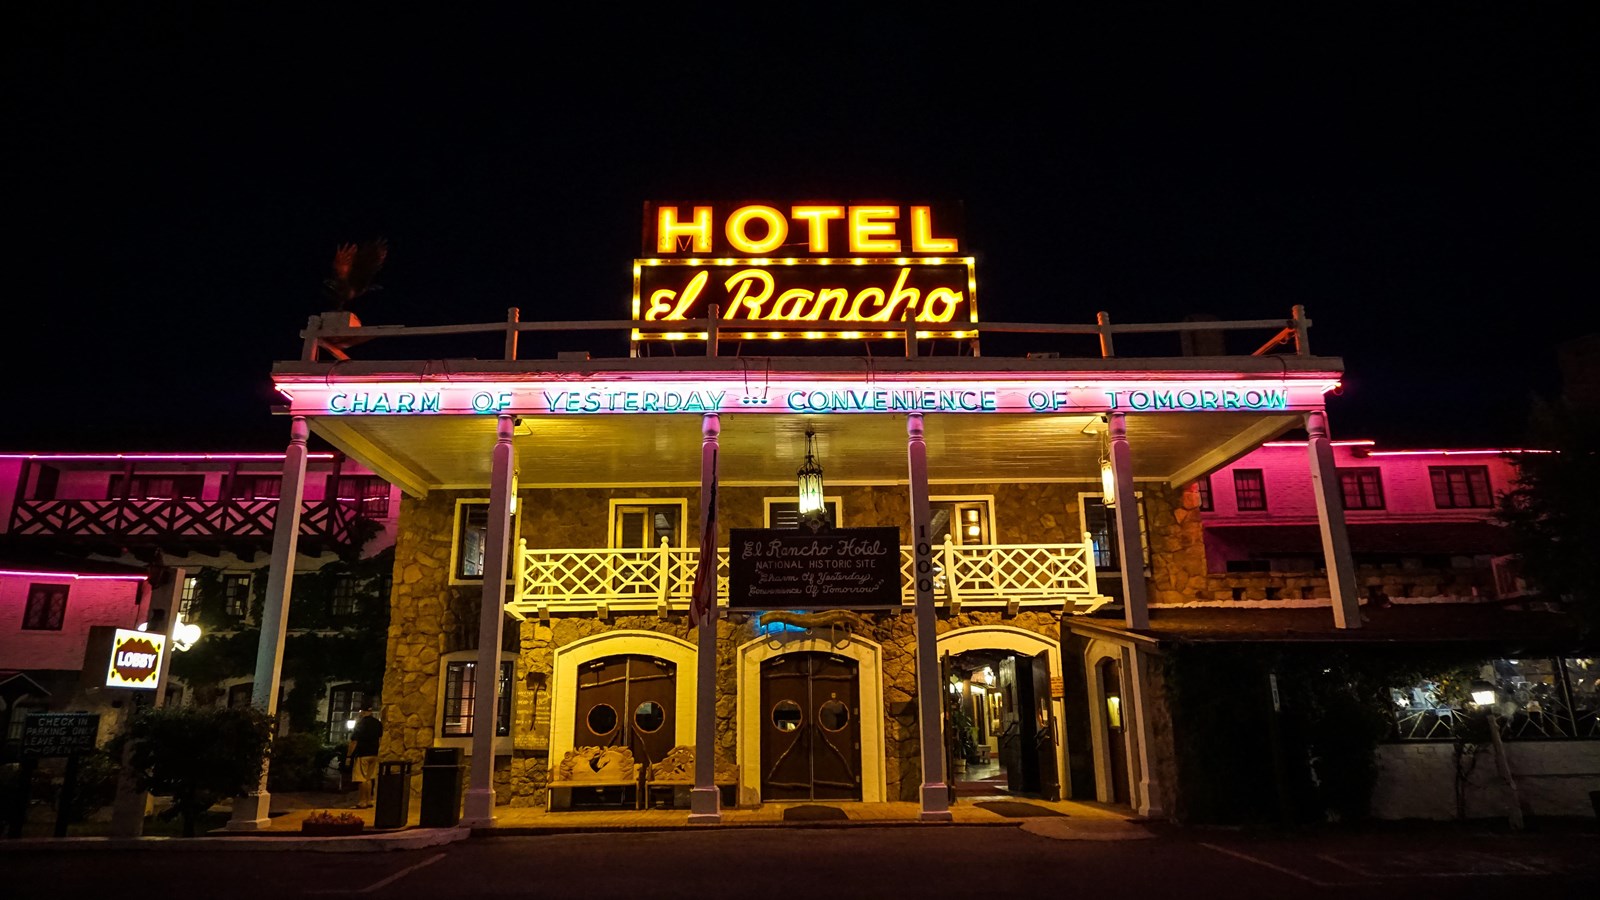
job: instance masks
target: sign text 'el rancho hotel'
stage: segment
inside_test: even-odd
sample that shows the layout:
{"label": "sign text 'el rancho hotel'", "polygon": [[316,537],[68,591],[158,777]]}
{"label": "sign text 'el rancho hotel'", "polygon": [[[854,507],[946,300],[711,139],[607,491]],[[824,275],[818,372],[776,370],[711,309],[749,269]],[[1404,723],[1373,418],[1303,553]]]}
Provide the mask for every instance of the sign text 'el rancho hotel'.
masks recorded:
{"label": "sign text 'el rancho hotel'", "polygon": [[[902,337],[904,333],[878,330],[866,334],[850,330],[851,324],[915,322],[919,338],[966,338],[977,319],[974,260],[962,254],[960,207],[954,204],[901,205],[813,203],[779,206],[751,203],[719,205],[646,204],[642,255],[634,267],[633,319],[657,323],[704,318],[715,304],[723,329],[749,339]],[[704,339],[704,332],[634,331],[634,341]]]}

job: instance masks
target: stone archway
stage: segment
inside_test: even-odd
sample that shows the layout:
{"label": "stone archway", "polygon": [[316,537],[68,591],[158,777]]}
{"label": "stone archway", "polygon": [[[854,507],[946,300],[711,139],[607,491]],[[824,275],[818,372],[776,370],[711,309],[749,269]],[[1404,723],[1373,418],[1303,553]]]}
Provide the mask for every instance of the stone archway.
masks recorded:
{"label": "stone archway", "polygon": [[[1095,786],[1096,800],[1105,803],[1115,803],[1115,792],[1111,774],[1116,763],[1112,760],[1112,740],[1107,728],[1105,716],[1107,694],[1102,664],[1108,660],[1116,663],[1116,672],[1125,673],[1129,657],[1122,646],[1103,640],[1092,640],[1085,651],[1083,662],[1090,706],[1090,723],[1094,756]],[[1128,729],[1124,744],[1124,758],[1120,763],[1129,780],[1130,797],[1136,795],[1138,766],[1137,745],[1137,730]],[[1137,715],[1141,711],[1128,709],[1125,698],[1123,715]]]}
{"label": "stone archway", "polygon": [[[986,624],[953,629],[940,634],[937,639],[937,654],[941,660],[947,654],[953,656],[972,650],[1002,650],[1030,656],[1046,653],[1052,680],[1062,678],[1062,656],[1059,640],[1039,633],[1014,626],[999,624]],[[1058,782],[1064,797],[1068,792],[1067,741],[1064,733],[1065,713],[1063,698],[1051,698],[1051,712],[1057,725],[1056,746],[1056,761]]]}
{"label": "stone archway", "polygon": [[575,729],[573,700],[576,696],[579,667],[585,663],[606,657],[633,654],[656,657],[675,664],[677,669],[675,732],[674,742],[679,745],[693,746],[697,715],[695,686],[696,648],[687,642],[666,634],[641,630],[618,630],[590,636],[554,650],[551,692],[550,758],[555,764],[573,747]]}
{"label": "stone archway", "polygon": [[780,632],[745,643],[737,649],[737,758],[739,769],[740,806],[760,804],[761,664],[767,660],[795,652],[820,652],[849,658],[857,662],[859,675],[862,802],[884,802],[886,793],[885,778],[884,709],[880,644],[856,635],[840,633],[825,637],[798,632]]}

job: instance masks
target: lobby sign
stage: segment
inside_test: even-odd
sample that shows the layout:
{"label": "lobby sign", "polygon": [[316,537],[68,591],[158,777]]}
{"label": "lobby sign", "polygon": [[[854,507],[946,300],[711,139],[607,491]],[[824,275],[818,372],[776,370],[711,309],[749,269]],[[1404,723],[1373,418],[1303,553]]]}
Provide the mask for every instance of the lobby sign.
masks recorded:
{"label": "lobby sign", "polygon": [[837,529],[815,533],[805,530],[755,529],[731,528],[729,554],[729,609],[738,610],[807,609],[896,609],[902,605],[899,529],[891,527]]}
{"label": "lobby sign", "polygon": [[628,379],[478,381],[445,383],[413,381],[343,382],[279,380],[277,386],[290,400],[290,411],[297,415],[554,415],[720,413],[888,413],[1035,414],[1282,412],[1322,410],[1324,394],[1338,384],[1336,377],[1316,376],[1300,379],[1111,380],[923,379],[892,376],[833,378],[762,377],[713,380],[702,375],[661,374]]}
{"label": "lobby sign", "polygon": [[[643,257],[634,262],[633,320],[660,324],[706,317],[715,303],[724,333],[747,340],[903,338],[904,331],[853,331],[850,325],[913,322],[920,337],[968,337],[977,318],[974,258],[961,255],[959,205],[830,203],[777,205],[646,204]],[[706,339],[706,331],[633,330],[634,341]]]}
{"label": "lobby sign", "polygon": [[117,629],[114,636],[110,663],[105,684],[109,687],[155,690],[158,685],[162,653],[165,647],[165,636],[126,629]]}

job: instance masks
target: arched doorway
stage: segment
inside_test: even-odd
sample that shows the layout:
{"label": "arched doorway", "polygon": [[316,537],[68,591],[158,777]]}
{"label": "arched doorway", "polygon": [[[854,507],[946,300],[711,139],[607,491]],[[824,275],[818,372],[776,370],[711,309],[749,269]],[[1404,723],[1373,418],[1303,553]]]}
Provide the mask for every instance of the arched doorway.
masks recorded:
{"label": "arched doorway", "polygon": [[[659,729],[651,733],[668,746],[693,746],[695,721],[695,647],[680,639],[656,632],[630,629],[606,632],[580,639],[555,650],[549,695],[550,751],[553,762],[575,747],[602,743],[586,723],[589,705],[580,710],[579,687],[586,695],[606,679],[604,667],[590,670],[590,664],[622,657],[633,657],[665,663],[674,669],[673,687],[667,702],[638,695],[639,684],[630,691],[628,709],[622,709],[623,699],[615,697],[608,703],[616,713],[617,730],[624,726],[631,732],[633,718],[640,713],[639,705],[647,700],[660,704],[663,721]],[[651,723],[654,713],[650,708],[644,709],[644,725]],[[637,675],[648,674],[642,664],[634,669]],[[610,738],[628,734],[614,729]],[[596,725],[604,727],[604,720],[597,720]]]}
{"label": "arched doorway", "polygon": [[769,659],[761,665],[761,708],[764,712],[761,728],[761,792],[763,800],[860,800],[862,796],[859,667],[853,659],[823,652],[796,652]]}
{"label": "arched doorway", "polygon": [[574,731],[575,746],[625,747],[631,751],[635,761],[647,767],[665,758],[674,746],[677,710],[676,692],[677,668],[672,662],[656,657],[633,654],[621,654],[593,660],[579,666],[575,698]]}
{"label": "arched doorway", "polygon": [[938,638],[946,705],[946,742],[952,788],[955,795],[1026,794],[1056,801],[1062,794],[1066,736],[1062,733],[1061,654],[1058,642],[1044,635],[1007,625],[982,625],[948,631]]}
{"label": "arched doorway", "polygon": [[1096,667],[1103,703],[1100,713],[1106,736],[1106,753],[1110,786],[1111,802],[1126,805],[1131,804],[1131,794],[1129,782],[1126,726],[1121,698],[1122,689],[1121,662],[1113,657],[1100,660]]}

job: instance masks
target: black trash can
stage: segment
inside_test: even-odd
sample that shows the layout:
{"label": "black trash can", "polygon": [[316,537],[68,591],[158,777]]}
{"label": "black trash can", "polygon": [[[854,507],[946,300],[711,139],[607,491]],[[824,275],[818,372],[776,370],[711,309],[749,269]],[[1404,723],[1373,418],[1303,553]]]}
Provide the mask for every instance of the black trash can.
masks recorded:
{"label": "black trash can", "polygon": [[408,761],[380,762],[375,793],[374,829],[397,829],[405,827],[409,818],[410,796],[410,772],[412,764]]}
{"label": "black trash can", "polygon": [[456,827],[460,819],[463,777],[462,753],[460,748],[428,748],[425,753],[422,771],[421,803],[419,826],[432,828]]}

